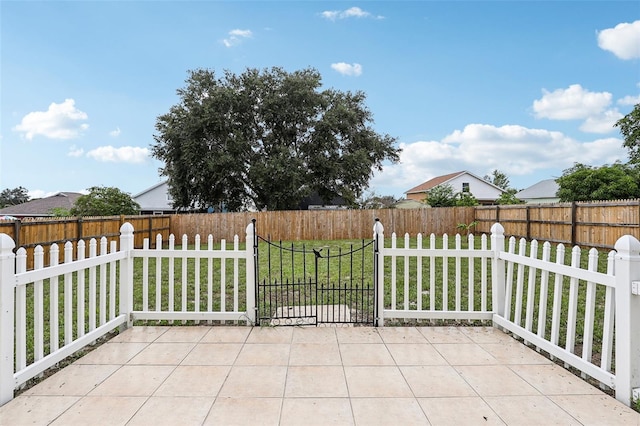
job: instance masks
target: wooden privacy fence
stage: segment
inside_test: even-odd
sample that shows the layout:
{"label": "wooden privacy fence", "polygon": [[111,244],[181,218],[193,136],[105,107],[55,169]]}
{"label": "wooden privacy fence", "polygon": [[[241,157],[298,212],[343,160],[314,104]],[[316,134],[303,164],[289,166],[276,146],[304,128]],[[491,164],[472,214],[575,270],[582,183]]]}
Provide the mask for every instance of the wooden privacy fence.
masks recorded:
{"label": "wooden privacy fence", "polygon": [[375,219],[379,218],[384,224],[400,233],[447,234],[456,234],[458,224],[468,224],[474,220],[474,207],[469,207],[446,208],[398,209],[363,210],[314,210],[199,214],[173,215],[171,223],[171,233],[179,236],[186,235],[192,240],[196,234],[205,235],[211,234],[218,238],[232,240],[234,232],[245,227],[252,219],[256,219],[258,233],[265,238],[270,238],[275,241],[328,240],[337,240],[370,238]]}
{"label": "wooden privacy fence", "polygon": [[505,235],[573,245],[611,249],[622,235],[631,235],[640,239],[640,200],[626,200],[548,204],[503,205],[499,206],[475,206],[475,219],[478,223],[473,232],[487,233],[493,224],[499,222],[505,227]]}
{"label": "wooden privacy fence", "polygon": [[127,216],[48,218],[27,218],[16,221],[0,221],[0,233],[8,234],[15,242],[17,247],[24,247],[27,251],[28,269],[33,269],[33,249],[40,244],[45,250],[44,264],[49,265],[49,251],[52,244],[62,245],[68,241],[75,242],[82,240],[88,241],[94,238],[99,241],[103,236],[107,238],[109,244],[113,241],[117,241],[120,235],[120,227],[126,222],[130,223],[135,227],[134,242],[134,247],[142,247],[145,237],[154,242],[156,234],[162,234],[164,239],[169,237],[171,222],[171,216],[165,215],[135,215]]}

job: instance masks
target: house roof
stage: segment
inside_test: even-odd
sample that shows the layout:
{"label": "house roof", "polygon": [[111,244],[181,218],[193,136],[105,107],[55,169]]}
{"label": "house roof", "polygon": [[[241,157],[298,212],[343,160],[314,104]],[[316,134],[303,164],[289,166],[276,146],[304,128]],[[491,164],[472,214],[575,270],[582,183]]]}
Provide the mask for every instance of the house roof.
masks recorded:
{"label": "house roof", "polygon": [[439,185],[443,184],[460,175],[469,172],[461,171],[459,172],[453,173],[436,177],[433,178],[415,187],[405,191],[406,194],[415,193],[421,193],[426,192],[435,187]]}
{"label": "house roof", "polygon": [[52,216],[51,210],[57,208],[71,209],[78,198],[83,195],[82,193],[70,192],[60,192],[51,196],[26,202],[21,204],[7,207],[0,209],[0,214],[10,215],[18,217],[33,216]]}
{"label": "house roof", "polygon": [[445,184],[450,181],[462,175],[466,174],[471,176],[488,185],[498,189],[501,193],[505,190],[484,179],[470,172],[466,171],[461,171],[445,175],[435,177],[405,192],[406,194],[419,193],[425,193],[431,189],[439,185]]}
{"label": "house roof", "polygon": [[543,180],[529,187],[522,190],[515,194],[516,197],[520,199],[528,199],[551,198],[557,198],[556,194],[559,188],[559,186],[554,179],[546,179],[548,180]]}
{"label": "house roof", "polygon": [[136,199],[135,198],[145,194],[152,191],[157,188],[167,183],[169,181],[167,180],[163,180],[152,186],[132,196],[132,198]]}

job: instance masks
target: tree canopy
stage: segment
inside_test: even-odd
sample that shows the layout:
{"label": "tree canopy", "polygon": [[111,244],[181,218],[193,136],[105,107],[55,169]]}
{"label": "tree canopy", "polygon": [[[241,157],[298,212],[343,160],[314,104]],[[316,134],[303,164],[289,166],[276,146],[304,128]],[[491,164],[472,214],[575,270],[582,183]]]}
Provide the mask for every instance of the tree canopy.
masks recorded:
{"label": "tree canopy", "polygon": [[631,112],[621,119],[614,125],[619,128],[624,138],[623,146],[627,148],[629,152],[630,162],[636,164],[640,163],[640,104],[636,104]]}
{"label": "tree canopy", "polygon": [[495,168],[490,175],[486,175],[482,178],[486,181],[489,182],[498,187],[504,190],[508,190],[510,187],[510,183],[509,179],[506,174],[502,172]]}
{"label": "tree canopy", "polygon": [[16,188],[12,189],[5,189],[0,192],[0,208],[21,204],[27,202],[30,198],[28,192],[26,188],[20,186]]}
{"label": "tree canopy", "polygon": [[140,206],[132,199],[130,195],[121,191],[117,188],[111,187],[91,187],[88,194],[80,196],[76,201],[70,211],[70,214],[76,216],[103,216],[126,215],[133,215],[139,212]]}
{"label": "tree canopy", "polygon": [[321,90],[321,75],[311,68],[289,73],[279,67],[264,70],[248,69],[239,75],[226,71],[218,78],[213,70],[201,69],[190,71],[185,87],[178,90],[179,103],[171,107],[169,112],[157,118],[152,155],[164,163],[161,174],[167,176],[174,207],[204,207],[223,204],[229,211],[238,211],[250,206],[263,210],[295,209],[305,197],[317,192],[325,202],[338,196],[353,204],[366,188],[375,170],[381,170],[384,161],[398,162],[400,149],[395,146],[396,138],[376,133],[372,127],[372,114],[365,105],[365,93],[342,92],[334,89]]}
{"label": "tree canopy", "polygon": [[562,176],[556,180],[559,186],[557,194],[561,202],[625,199],[640,197],[640,174],[638,168],[630,165],[617,162],[611,165],[606,165],[599,167],[595,167],[577,163],[572,167],[564,171]]}

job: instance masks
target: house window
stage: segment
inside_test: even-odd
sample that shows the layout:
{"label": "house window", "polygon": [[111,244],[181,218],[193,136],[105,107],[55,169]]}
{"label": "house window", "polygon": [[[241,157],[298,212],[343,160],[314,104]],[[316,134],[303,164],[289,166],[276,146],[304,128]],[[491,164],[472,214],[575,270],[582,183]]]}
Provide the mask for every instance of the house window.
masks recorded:
{"label": "house window", "polygon": [[463,184],[462,182],[462,192],[463,192],[467,193],[471,191],[470,190],[469,184],[468,182],[464,182]]}

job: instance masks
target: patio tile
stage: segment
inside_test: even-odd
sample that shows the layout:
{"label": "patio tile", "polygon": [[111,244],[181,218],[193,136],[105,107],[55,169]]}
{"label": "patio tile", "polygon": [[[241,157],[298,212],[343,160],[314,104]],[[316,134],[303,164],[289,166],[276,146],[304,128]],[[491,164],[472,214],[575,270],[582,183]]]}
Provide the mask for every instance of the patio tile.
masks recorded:
{"label": "patio tile", "polygon": [[419,332],[415,327],[384,327],[379,329],[379,335],[386,344],[393,343],[400,344],[398,343],[415,344],[428,343],[428,342],[424,335]]}
{"label": "patio tile", "polygon": [[22,394],[11,401],[0,407],[0,425],[11,425],[15,426],[30,425],[44,425],[49,424],[78,401],[81,397],[63,396],[30,396]]}
{"label": "patio tile", "polygon": [[340,350],[343,365],[348,366],[364,366],[387,365],[395,365],[395,361],[384,344],[340,344]]}
{"label": "patio tile", "polygon": [[376,367],[365,367],[356,366],[352,367],[344,367],[348,390],[350,397],[382,397],[386,398],[399,397],[413,397],[411,390],[400,371],[397,367],[378,366]]}
{"label": "patio tile", "polygon": [[129,361],[128,364],[133,365],[176,365],[180,363],[195,346],[195,343],[152,343]]}
{"label": "patio tile", "polygon": [[494,365],[499,363],[497,361],[492,355],[476,344],[466,344],[461,343],[457,344],[433,344],[433,346],[450,365]]}
{"label": "patio tile", "polygon": [[488,396],[509,395],[513,396],[528,395],[540,395],[540,393],[532,386],[506,366],[458,366],[454,367],[468,384],[481,396]]}
{"label": "patio tile", "polygon": [[264,343],[260,344],[245,344],[240,351],[234,365],[242,366],[240,365],[288,365],[289,359],[290,345],[282,343]]}
{"label": "patio tile", "polygon": [[253,327],[245,343],[292,343],[293,327]]}
{"label": "patio tile", "polygon": [[149,345],[149,343],[143,342],[125,342],[115,343],[107,342],[88,353],[73,363],[76,364],[125,364],[145,348]]}
{"label": "patio tile", "polygon": [[335,329],[337,338],[340,344],[347,343],[383,343],[383,342],[376,328],[368,327],[341,327]]}
{"label": "patio tile", "polygon": [[351,403],[356,424],[369,425],[401,425],[405,426],[412,425],[428,425],[429,423],[425,415],[417,401],[413,398],[352,398]]}
{"label": "patio tile", "polygon": [[211,397],[190,397],[178,396],[172,397],[160,396],[154,396],[149,398],[133,417],[127,426],[165,425],[170,426],[176,425],[187,426],[192,425],[197,426],[202,425],[210,409],[214,402],[215,398]]}
{"label": "patio tile", "polygon": [[476,392],[472,388],[460,375],[452,366],[404,366],[399,368],[407,382],[413,393],[417,397],[449,397],[472,396],[477,396]]}
{"label": "patio tile", "polygon": [[220,391],[219,396],[240,398],[241,397],[257,397],[261,398],[266,397],[271,398],[275,397],[282,398],[284,394],[287,366],[233,366],[227,378]]}
{"label": "patio tile", "polygon": [[54,421],[51,425],[60,426],[84,426],[90,423],[98,422],[104,425],[125,425],[142,405],[143,405],[147,398],[143,397],[103,396],[87,397],[83,398]]}
{"label": "patio tile", "polygon": [[171,343],[181,342],[194,343],[199,342],[209,331],[211,327],[205,326],[184,326],[180,325],[171,327],[156,340],[156,342]]}
{"label": "patio tile", "polygon": [[551,360],[536,351],[532,348],[525,345],[511,338],[512,342],[498,343],[493,343],[479,344],[483,349],[489,353],[501,364],[554,364]]}
{"label": "patio tile", "polygon": [[208,415],[203,424],[205,426],[216,426],[220,425],[231,426],[261,425],[262,426],[278,425],[282,402],[282,398],[262,398],[244,397],[238,398],[218,397],[215,401]]}
{"label": "patio tile", "polygon": [[124,365],[88,394],[91,396],[148,396],[152,395],[166,378],[172,373],[175,368],[174,366],[142,366]]}
{"label": "patio tile", "polygon": [[337,343],[336,328],[334,327],[297,327],[293,329],[293,343]]}
{"label": "patio tile", "polygon": [[517,342],[511,335],[493,327],[489,326],[490,327],[459,327],[460,331],[471,339],[474,343],[506,343]]}
{"label": "patio tile", "polygon": [[109,342],[115,343],[118,342],[153,342],[168,330],[171,327],[165,326],[136,326],[128,329],[114,337]]}
{"label": "patio tile", "polygon": [[297,426],[301,424],[301,419],[304,419],[304,424],[309,426],[342,425],[347,426],[355,424],[353,418],[350,401],[348,398],[284,398],[279,426]]}
{"label": "patio tile", "polygon": [[542,393],[546,395],[567,395],[571,394],[576,395],[598,395],[602,394],[601,390],[593,386],[564,368],[555,364],[547,365],[514,365],[510,367],[513,371]]}
{"label": "patio tile", "polygon": [[387,348],[392,356],[397,365],[449,365],[446,361],[435,349],[431,344],[424,343],[422,344],[386,344]]}
{"label": "patio tile", "polygon": [[285,390],[285,397],[348,397],[345,374],[342,366],[294,366],[288,368]]}
{"label": "patio tile", "polygon": [[83,396],[87,394],[121,367],[118,365],[80,365],[72,364],[61,370],[32,388],[25,391],[23,395],[54,395]]}
{"label": "patio tile", "polygon": [[202,343],[244,343],[251,332],[252,328],[247,326],[212,326],[199,342]]}
{"label": "patio tile", "polygon": [[187,355],[181,363],[183,365],[233,365],[237,358],[242,348],[242,343],[199,343]]}
{"label": "patio tile", "polygon": [[292,344],[289,359],[289,365],[342,365],[342,361],[340,351],[337,342],[332,343],[296,343]]}
{"label": "patio tile", "polygon": [[598,395],[560,395],[548,397],[555,403],[585,426],[618,425],[632,425],[636,426],[640,425],[640,414],[611,397],[602,393]]}
{"label": "patio tile", "polygon": [[178,366],[159,387],[153,396],[207,396],[216,397],[230,370],[230,366]]}
{"label": "patio tile", "polygon": [[580,425],[581,423],[544,396],[497,396],[495,397],[485,397],[484,400],[500,417],[504,421],[510,425],[534,426],[547,425]]}
{"label": "patio tile", "polygon": [[450,327],[446,326],[444,327],[435,326],[433,327],[417,327],[417,330],[431,343],[473,343],[473,341],[464,333],[460,330],[460,327]]}
{"label": "patio tile", "polygon": [[426,415],[431,425],[436,426],[480,425],[506,425],[493,410],[479,397],[448,397],[446,398],[419,398],[418,401]]}

